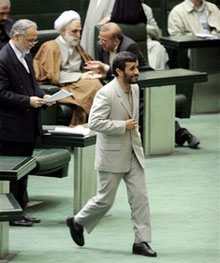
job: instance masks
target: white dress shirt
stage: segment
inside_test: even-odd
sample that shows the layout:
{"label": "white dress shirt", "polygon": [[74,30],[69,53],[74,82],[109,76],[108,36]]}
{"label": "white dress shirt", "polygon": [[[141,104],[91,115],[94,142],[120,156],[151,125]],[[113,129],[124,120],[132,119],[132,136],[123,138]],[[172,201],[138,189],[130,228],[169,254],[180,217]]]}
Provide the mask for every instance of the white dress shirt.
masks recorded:
{"label": "white dress shirt", "polygon": [[9,43],[11,47],[15,53],[15,54],[18,59],[22,64],[28,73],[30,73],[30,71],[26,61],[24,58],[25,56],[25,54],[20,51],[20,50],[16,48],[11,39],[9,42]]}

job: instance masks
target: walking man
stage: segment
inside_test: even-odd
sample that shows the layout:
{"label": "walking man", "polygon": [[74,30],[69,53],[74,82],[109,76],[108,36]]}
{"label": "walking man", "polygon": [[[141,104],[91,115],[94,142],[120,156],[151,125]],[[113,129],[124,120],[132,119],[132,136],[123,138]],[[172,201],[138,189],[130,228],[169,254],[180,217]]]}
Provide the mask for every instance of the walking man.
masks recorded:
{"label": "walking man", "polygon": [[145,162],[138,125],[139,103],[139,88],[136,83],[138,78],[138,61],[136,56],[130,52],[124,51],[117,54],[113,61],[113,71],[116,77],[110,82],[98,91],[94,100],[89,117],[89,127],[93,130],[97,131],[96,154],[95,168],[98,170],[100,184],[100,188],[95,196],[89,200],[85,206],[75,216],[68,217],[66,222],[70,230],[71,235],[76,244],[80,246],[84,245],[83,229],[90,233],[111,207],[115,198],[119,183],[123,179],[126,185],[128,198],[132,213],[132,219],[135,233],[135,237],[133,247],[133,254],[140,254],[146,256],[156,257],[156,252],[152,250],[148,243],[151,241],[151,233],[149,204],[145,181],[145,176],[144,172]]}

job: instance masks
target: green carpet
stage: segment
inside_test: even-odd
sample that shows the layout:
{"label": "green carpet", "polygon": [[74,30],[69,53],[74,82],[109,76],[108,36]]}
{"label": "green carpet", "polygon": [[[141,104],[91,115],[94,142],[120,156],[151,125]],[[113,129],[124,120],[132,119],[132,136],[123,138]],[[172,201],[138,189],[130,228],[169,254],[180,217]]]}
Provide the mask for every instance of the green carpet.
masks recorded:
{"label": "green carpet", "polygon": [[182,126],[187,128],[201,140],[201,149],[195,150],[185,147],[176,147],[174,154],[168,156],[152,157],[146,159],[146,175],[151,206],[152,233],[153,237],[152,247],[158,252],[158,257],[154,258],[132,255],[131,250],[134,236],[130,219],[130,212],[127,200],[125,186],[123,181],[119,188],[114,206],[91,234],[85,234],[86,245],[82,248],[77,247],[71,240],[68,229],[64,223],[64,219],[72,214],[73,176],[71,162],[70,172],[67,178],[59,179],[31,176],[29,182],[29,195],[31,200],[43,201],[43,203],[28,209],[28,214],[41,218],[41,223],[29,228],[21,227],[10,227],[10,250],[16,250],[21,252],[10,262],[21,263],[79,263],[139,263],[143,262],[172,263],[220,263],[219,234],[220,212],[219,183],[220,168],[219,157],[219,145],[220,141],[219,134],[220,121],[219,114],[194,115],[189,119],[180,121]]}

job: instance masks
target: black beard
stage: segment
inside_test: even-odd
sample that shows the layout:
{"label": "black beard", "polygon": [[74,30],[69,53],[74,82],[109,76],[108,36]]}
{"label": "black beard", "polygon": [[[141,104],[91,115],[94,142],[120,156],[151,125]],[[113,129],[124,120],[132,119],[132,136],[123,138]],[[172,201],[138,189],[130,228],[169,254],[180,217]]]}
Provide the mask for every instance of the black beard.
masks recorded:
{"label": "black beard", "polygon": [[[124,79],[126,83],[131,84],[135,84],[138,82],[136,81],[132,81],[130,76],[129,78],[129,76],[125,74]],[[138,75],[135,75],[135,77],[138,77]]]}

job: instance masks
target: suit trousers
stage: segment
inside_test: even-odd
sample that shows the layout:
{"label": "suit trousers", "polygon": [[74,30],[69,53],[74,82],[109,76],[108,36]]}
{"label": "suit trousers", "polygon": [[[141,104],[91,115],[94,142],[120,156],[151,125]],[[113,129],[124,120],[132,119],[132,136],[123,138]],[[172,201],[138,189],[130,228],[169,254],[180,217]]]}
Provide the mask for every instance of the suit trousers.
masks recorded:
{"label": "suit trousers", "polygon": [[[28,156],[26,157],[32,156],[33,151],[34,147],[34,143],[28,143],[1,141],[0,139],[0,155],[9,156]],[[12,193],[22,209],[24,209],[28,201],[27,186],[28,176],[26,175],[19,180],[15,182],[10,182],[10,192]]]}
{"label": "suit trousers", "polygon": [[84,207],[80,210],[74,218],[76,222],[82,225],[87,231],[89,233],[93,230],[98,223],[103,217],[113,204],[118,187],[122,178],[126,184],[128,201],[131,209],[131,218],[133,223],[135,235],[135,243],[146,242],[151,242],[151,235],[150,214],[148,196],[146,187],[144,170],[139,164],[134,154],[132,152],[131,161],[131,167],[129,171],[124,173],[115,173],[109,172],[99,171],[99,180],[100,186],[98,191],[96,195],[88,201]]}

